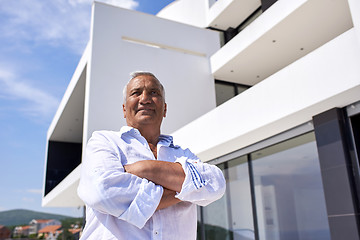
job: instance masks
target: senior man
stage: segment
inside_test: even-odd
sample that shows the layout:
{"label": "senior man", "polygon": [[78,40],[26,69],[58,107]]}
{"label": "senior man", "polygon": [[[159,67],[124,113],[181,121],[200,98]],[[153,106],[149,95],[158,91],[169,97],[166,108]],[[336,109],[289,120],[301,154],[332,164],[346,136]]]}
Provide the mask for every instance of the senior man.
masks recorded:
{"label": "senior man", "polygon": [[225,193],[225,182],[224,177],[220,169],[213,165],[203,163],[188,149],[184,149],[173,144],[172,136],[162,135],[160,131],[162,120],[166,116],[167,106],[165,102],[165,90],[161,83],[151,72],[134,72],[124,90],[123,113],[127,123],[120,131],[98,131],[94,132],[87,145],[85,158],[82,164],[82,172],[78,192],[79,196],[86,203],[86,224],[81,239],[109,239],[144,240],[148,239],[179,240],[196,240],[197,218],[196,205],[204,206],[218,199]]}

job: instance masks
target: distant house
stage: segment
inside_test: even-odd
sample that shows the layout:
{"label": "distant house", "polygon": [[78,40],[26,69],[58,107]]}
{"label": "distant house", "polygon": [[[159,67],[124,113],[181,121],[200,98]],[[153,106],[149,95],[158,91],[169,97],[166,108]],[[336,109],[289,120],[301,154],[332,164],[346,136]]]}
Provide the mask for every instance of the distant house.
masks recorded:
{"label": "distant house", "polygon": [[6,226],[0,225],[0,240],[1,240],[5,239],[10,238],[11,232]]}
{"label": "distant house", "polygon": [[29,236],[30,232],[31,226],[27,225],[28,226],[16,226],[13,231],[13,235],[14,237]]}
{"label": "distant house", "polygon": [[32,219],[29,224],[31,227],[30,233],[28,234],[37,234],[40,229],[42,229],[47,226],[57,225],[61,225],[61,222],[59,220],[51,219]]}
{"label": "distant house", "polygon": [[68,231],[72,234],[74,239],[77,240],[80,238],[81,230],[83,229],[79,228],[71,228],[73,229],[68,229]]}
{"label": "distant house", "polygon": [[38,238],[43,237],[47,240],[56,240],[59,235],[62,231],[61,228],[63,227],[60,225],[48,225],[50,226],[46,226],[38,231]]}

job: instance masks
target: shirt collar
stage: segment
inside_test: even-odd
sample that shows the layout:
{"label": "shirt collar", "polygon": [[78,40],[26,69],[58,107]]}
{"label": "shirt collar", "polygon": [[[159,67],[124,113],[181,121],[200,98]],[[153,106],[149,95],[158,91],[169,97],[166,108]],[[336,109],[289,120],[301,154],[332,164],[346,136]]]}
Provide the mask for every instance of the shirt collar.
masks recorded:
{"label": "shirt collar", "polygon": [[[128,126],[123,126],[120,130],[120,135],[122,136],[128,134],[136,138],[140,136],[142,137],[142,136],[138,129]],[[173,137],[168,135],[163,135],[162,133],[159,137],[159,140],[158,145],[170,147],[175,147],[173,143]]]}
{"label": "shirt collar", "polygon": [[120,132],[121,136],[125,134],[129,134],[133,136],[141,135],[139,131],[137,131],[139,130],[129,126],[123,126],[120,130]]}
{"label": "shirt collar", "polygon": [[162,135],[162,133],[159,137],[159,142],[157,143],[163,146],[171,147],[174,146],[173,143],[173,137],[168,135]]}

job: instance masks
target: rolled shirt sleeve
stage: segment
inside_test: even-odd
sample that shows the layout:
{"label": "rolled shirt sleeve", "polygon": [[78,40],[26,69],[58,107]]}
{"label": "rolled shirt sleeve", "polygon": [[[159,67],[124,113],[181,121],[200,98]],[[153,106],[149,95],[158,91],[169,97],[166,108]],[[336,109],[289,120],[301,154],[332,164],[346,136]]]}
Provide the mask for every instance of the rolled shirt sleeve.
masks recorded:
{"label": "rolled shirt sleeve", "polygon": [[162,187],[147,180],[125,172],[123,167],[121,150],[113,141],[101,132],[95,132],[87,144],[85,159],[82,164],[82,170],[78,192],[79,197],[90,207],[97,211],[105,214],[109,214],[136,226],[141,229],[154,213],[161,199],[163,191]]}
{"label": "rolled shirt sleeve", "polygon": [[182,188],[180,192],[175,195],[179,200],[191,202],[201,206],[205,206],[218,199],[222,197],[225,192],[226,188],[226,184],[225,179],[221,170],[217,166],[201,162],[190,150],[186,149],[184,155],[176,160],[176,162],[180,163],[185,173],[185,179],[183,183]]}

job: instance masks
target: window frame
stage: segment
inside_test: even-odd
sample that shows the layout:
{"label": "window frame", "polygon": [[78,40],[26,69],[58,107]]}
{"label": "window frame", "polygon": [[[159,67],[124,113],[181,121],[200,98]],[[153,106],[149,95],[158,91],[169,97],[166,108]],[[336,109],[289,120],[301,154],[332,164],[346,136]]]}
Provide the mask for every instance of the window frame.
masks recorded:
{"label": "window frame", "polygon": [[270,146],[287,140],[301,135],[312,131],[314,130],[314,127],[312,121],[310,121],[293,128],[273,136],[256,143],[235,151],[224,155],[212,160],[208,161],[207,163],[211,164],[216,165],[226,162],[230,160],[250,153]]}
{"label": "window frame", "polygon": [[[254,152],[261,149],[280,143],[307,133],[314,131],[314,127],[312,121],[309,121],[305,123],[283,132],[268,138],[256,143],[217,158],[209,161],[206,163],[217,165],[221,164],[225,164],[229,161],[236,158],[246,155],[247,157],[251,196],[253,216],[253,222],[255,237],[255,239],[259,239],[259,233],[257,213],[255,200],[254,181],[253,171],[252,164],[252,160],[250,157],[250,153]],[[204,228],[203,207],[199,207],[200,214],[201,218],[200,220],[201,240],[205,240],[206,234]]]}

